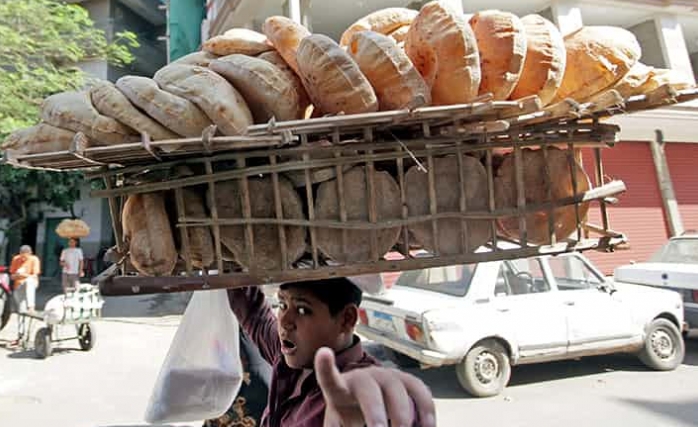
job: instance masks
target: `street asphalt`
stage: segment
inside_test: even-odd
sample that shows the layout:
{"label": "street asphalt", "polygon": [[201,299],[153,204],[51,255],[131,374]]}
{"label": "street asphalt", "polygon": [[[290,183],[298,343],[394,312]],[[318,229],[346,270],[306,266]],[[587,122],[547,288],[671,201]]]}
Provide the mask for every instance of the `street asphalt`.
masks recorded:
{"label": "street asphalt", "polygon": [[[0,332],[0,426],[45,427],[127,427],[146,426],[143,417],[152,388],[186,304],[186,295],[107,298],[102,318],[94,323],[96,334],[95,348],[88,352],[82,352],[76,340],[62,342],[51,357],[45,360],[37,359],[33,350],[6,348],[16,332],[15,315],[9,325]],[[473,399],[460,389],[452,367],[421,371],[403,364],[405,369],[421,377],[432,389],[436,400],[438,425],[445,427],[475,425],[544,427],[549,426],[625,426],[642,427],[698,425],[698,336],[687,340],[687,355],[683,365],[673,372],[652,372],[631,356],[594,357],[586,359],[518,367],[514,367],[510,386],[499,396],[487,399]],[[59,333],[67,337],[74,334],[74,327],[64,326]],[[388,353],[375,346],[369,346],[385,358]],[[199,427],[200,422],[179,424]],[[44,293],[38,303],[47,299]]]}

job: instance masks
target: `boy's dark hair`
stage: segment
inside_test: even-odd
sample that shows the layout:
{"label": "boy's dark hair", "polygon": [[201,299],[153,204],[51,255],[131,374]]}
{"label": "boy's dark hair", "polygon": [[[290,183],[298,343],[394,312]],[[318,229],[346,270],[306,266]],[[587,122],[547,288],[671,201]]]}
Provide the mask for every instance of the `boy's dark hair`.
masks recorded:
{"label": "boy's dark hair", "polygon": [[329,307],[329,311],[332,316],[336,315],[345,307],[350,304],[354,304],[358,307],[361,303],[362,299],[362,292],[360,288],[345,277],[306,281],[290,282],[280,285],[280,289],[285,290],[292,288],[307,290]]}

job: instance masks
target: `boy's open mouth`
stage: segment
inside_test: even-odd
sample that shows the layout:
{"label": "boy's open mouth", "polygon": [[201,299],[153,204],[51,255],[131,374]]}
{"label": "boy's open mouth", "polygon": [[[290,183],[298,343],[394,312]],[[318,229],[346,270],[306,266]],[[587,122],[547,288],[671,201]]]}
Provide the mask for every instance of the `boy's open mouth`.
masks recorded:
{"label": "boy's open mouth", "polygon": [[295,353],[296,349],[296,346],[294,342],[287,339],[282,339],[281,342],[281,350],[283,354],[288,355]]}

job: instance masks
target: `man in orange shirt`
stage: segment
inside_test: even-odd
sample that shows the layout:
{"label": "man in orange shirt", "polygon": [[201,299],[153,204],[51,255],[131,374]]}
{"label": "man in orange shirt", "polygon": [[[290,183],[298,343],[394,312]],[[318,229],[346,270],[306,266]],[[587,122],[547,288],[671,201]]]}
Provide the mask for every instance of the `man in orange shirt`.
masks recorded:
{"label": "man in orange shirt", "polygon": [[[10,271],[11,276],[14,281],[14,295],[19,308],[19,313],[27,313],[34,314],[35,310],[35,297],[36,289],[39,285],[40,265],[40,259],[32,253],[32,248],[28,245],[23,245],[20,249],[20,253],[14,256],[11,262]],[[21,340],[25,332],[25,318],[20,315],[18,326],[18,336],[17,343]]]}

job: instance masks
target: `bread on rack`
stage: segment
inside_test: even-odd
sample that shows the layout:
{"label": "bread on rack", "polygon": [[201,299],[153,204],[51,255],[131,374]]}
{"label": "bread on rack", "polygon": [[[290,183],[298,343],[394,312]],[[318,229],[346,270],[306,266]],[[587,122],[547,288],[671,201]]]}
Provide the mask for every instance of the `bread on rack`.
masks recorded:
{"label": "bread on rack", "polygon": [[390,38],[394,39],[398,46],[404,49],[404,43],[406,39],[409,29],[410,25],[404,25],[387,34]]}
{"label": "bread on rack", "polygon": [[400,7],[392,7],[379,10],[371,13],[358,20],[345,30],[340,39],[340,46],[348,46],[354,34],[364,31],[371,31],[386,35],[391,33],[401,27],[409,25],[414,19],[417,16],[418,12],[414,10]]}
{"label": "bread on rack", "polygon": [[380,110],[387,110],[412,109],[430,104],[431,100],[430,89],[407,55],[396,43],[392,38],[372,31],[355,32],[348,44],[348,51],[370,83],[377,96]]}
{"label": "bread on rack", "polygon": [[353,114],[378,111],[378,103],[375,92],[355,61],[335,42],[327,36],[319,34],[314,34],[303,39],[298,47],[297,58],[299,69],[299,74],[314,106],[325,114]]}
{"label": "bread on rack", "polygon": [[220,56],[204,51],[197,51],[192,53],[185,55],[171,62],[171,63],[200,66],[203,67],[208,67],[211,61],[218,58]]}
{"label": "bread on rack", "polygon": [[477,42],[472,29],[461,15],[444,3],[433,1],[423,6],[409,28],[405,42],[405,51],[431,89],[433,105],[447,105],[471,102],[477,96],[481,80],[479,56]]}
{"label": "bread on rack", "polygon": [[[549,244],[551,235],[549,227],[550,209],[533,210],[532,205],[558,201],[565,198],[580,197],[592,187],[585,171],[570,151],[551,147],[537,150],[527,149],[521,150],[521,159],[524,194],[528,213],[525,217],[527,239],[529,243],[540,244]],[[518,196],[516,181],[515,152],[505,154],[503,161],[497,170],[495,180],[495,199],[497,209],[517,209]],[[574,204],[568,204],[555,208],[552,212],[552,228],[554,236],[558,241],[569,237],[577,227],[577,212],[581,221],[585,220],[590,204],[585,202],[576,210]],[[507,216],[498,219],[498,230],[506,237],[519,240],[520,233],[519,218],[515,216]],[[546,174],[546,165],[549,174]]]}
{"label": "bread on rack", "polygon": [[682,90],[691,88],[695,86],[694,81],[679,71],[671,69],[653,68],[648,78],[638,89],[636,94],[647,94],[657,89],[661,86],[667,85],[676,90]]}
{"label": "bread on rack", "polygon": [[[433,159],[432,172],[426,173],[417,165],[411,167],[405,175],[406,199],[409,217],[424,216],[431,214],[430,203],[429,174],[433,172],[434,192],[437,213],[461,213],[461,190],[465,204],[466,212],[486,211],[488,206],[487,175],[484,166],[473,156],[462,155],[460,165],[456,154]],[[433,221],[427,221],[410,224],[408,228],[415,240],[427,250],[442,255],[449,255],[470,253],[491,239],[491,225],[489,220],[461,220],[456,218],[436,219],[436,240],[433,231]],[[463,182],[461,183],[461,170],[463,174]]]}
{"label": "bread on rack", "polygon": [[[257,224],[251,226],[253,248],[247,246],[245,225],[221,225],[220,230],[222,243],[234,255],[235,261],[246,268],[276,270],[287,268],[304,254],[306,246],[305,238],[306,228],[298,226],[283,226],[287,258],[286,264],[282,263],[281,240],[279,226],[272,224]],[[277,219],[277,213],[274,192],[273,179],[270,175],[262,178],[247,178],[249,203],[251,218]],[[219,218],[236,219],[244,219],[244,193],[239,180],[217,182],[215,192],[215,201]],[[292,186],[284,177],[280,176],[278,190],[281,212],[284,219],[294,220],[305,219],[302,202]]]}
{"label": "bread on rack", "polygon": [[130,261],[139,273],[145,276],[164,276],[171,275],[177,262],[177,253],[171,229],[171,225],[166,210],[164,193],[142,193],[129,195],[123,207],[122,216],[123,237],[128,247]]}
{"label": "bread on rack", "polygon": [[[192,266],[196,268],[205,268],[213,264],[215,257],[214,243],[210,225],[200,225],[202,226],[187,227],[188,248]],[[205,191],[199,191],[191,187],[181,188],[184,207],[184,216],[189,220],[195,219],[204,220],[210,217],[207,213],[204,201]],[[186,256],[184,245],[180,243],[180,255],[184,260]]]}
{"label": "bread on rack", "polygon": [[510,95],[510,99],[518,99],[537,94],[543,105],[547,105],[554,97],[562,82],[566,63],[566,52],[563,38],[560,32],[553,23],[537,14],[532,14],[523,17],[521,20],[524,26],[526,38],[526,53],[523,70],[517,84]]}
{"label": "bread on rack", "polygon": [[559,102],[569,97],[578,102],[586,102],[595,95],[613,86],[625,76],[640,58],[641,54],[641,48],[635,36],[629,31],[619,27],[599,26],[586,26],[564,37],[567,58],[565,71],[562,83],[552,102]]}
{"label": "bread on rack", "polygon": [[61,128],[84,133],[88,138],[92,139],[95,145],[114,145],[132,142],[138,139],[134,131],[113,118],[102,115],[93,106],[88,91],[68,91],[52,95],[45,99],[41,107],[41,118],[46,123]]}
{"label": "bread on rack", "polygon": [[135,105],[147,113],[151,117],[167,128],[181,136],[188,137],[196,137],[201,136],[204,130],[212,124],[209,118],[194,104],[186,99],[164,91],[151,79],[138,76],[125,76],[116,81],[116,87]]}
{"label": "bread on rack", "polygon": [[234,54],[216,59],[208,67],[223,77],[233,85],[240,93],[249,106],[255,123],[267,123],[272,117],[277,121],[301,119],[304,110],[301,106],[301,97],[293,81],[288,79],[288,75],[271,63],[262,59],[245,55]]}
{"label": "bread on rack", "polygon": [[136,108],[121,91],[118,90],[115,85],[107,81],[100,81],[93,86],[90,90],[90,94],[92,102],[97,110],[104,115],[115,119],[142,134],[146,132],[152,140],[163,140],[174,139],[179,136],[160,124]]}
{"label": "bread on rack", "polygon": [[[335,262],[343,263],[364,262],[371,261],[371,231],[366,229],[353,229],[325,228],[319,227],[316,232],[316,241],[320,251]],[[342,174],[342,195],[347,221],[370,221],[369,208],[370,199],[368,189],[366,167],[357,166]],[[375,220],[400,219],[402,211],[399,186],[387,171],[374,171],[373,184],[375,191]],[[315,203],[315,219],[339,221],[342,219],[340,205],[339,178],[324,182],[319,186]],[[387,253],[398,240],[401,226],[375,229],[377,257],[380,257]]]}
{"label": "bread on rack", "polygon": [[524,25],[518,17],[512,13],[495,10],[487,10],[473,14],[469,21],[477,40],[480,59],[481,79],[479,90],[480,95],[490,93],[494,96],[494,100],[506,100],[509,96],[518,82],[523,70],[527,47]]}
{"label": "bread on rack", "polygon": [[300,118],[303,118],[307,109],[310,105],[310,100],[306,90],[299,76],[275,49],[271,51],[265,52],[257,56],[257,58],[262,59],[269,62],[277,68],[284,74],[284,78],[292,85],[299,97],[299,106],[301,110]]}
{"label": "bread on rack", "polygon": [[261,29],[268,38],[270,42],[292,69],[298,74],[300,74],[298,64],[296,57],[298,48],[301,40],[311,34],[305,27],[288,18],[281,16],[273,16],[266,19]]}
{"label": "bread on rack", "polygon": [[262,52],[273,49],[266,36],[258,32],[244,28],[233,28],[220,35],[215,36],[202,43],[202,50],[220,56],[224,56],[234,54],[256,55]]}
{"label": "bread on rack", "polygon": [[197,105],[217,127],[221,134],[230,136],[246,134],[248,125],[253,124],[252,114],[243,96],[224,78],[208,68],[179,64],[171,64],[157,71],[153,78],[163,90],[185,98]]}
{"label": "bread on rack", "polygon": [[45,123],[41,123],[27,128],[18,129],[7,136],[0,147],[3,150],[8,150],[14,154],[25,155],[56,152],[69,150],[69,149],[77,132],[59,128]]}

